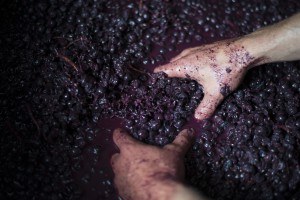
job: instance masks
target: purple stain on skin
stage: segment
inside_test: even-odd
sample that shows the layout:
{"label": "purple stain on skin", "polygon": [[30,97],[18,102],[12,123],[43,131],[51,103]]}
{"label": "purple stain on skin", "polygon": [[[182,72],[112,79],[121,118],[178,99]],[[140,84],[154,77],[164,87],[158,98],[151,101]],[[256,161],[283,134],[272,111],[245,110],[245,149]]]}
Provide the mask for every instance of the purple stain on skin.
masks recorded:
{"label": "purple stain on skin", "polygon": [[230,92],[230,88],[226,83],[222,88],[221,86],[220,93],[225,97],[229,95],[231,91]]}
{"label": "purple stain on skin", "polygon": [[233,70],[230,68],[226,68],[226,72],[229,73]]}
{"label": "purple stain on skin", "polygon": [[[300,10],[300,1],[290,0],[273,3],[269,1],[213,1],[209,0],[195,1],[112,1],[104,0],[100,2],[76,0],[56,1],[1,1],[3,19],[1,35],[0,56],[3,81],[0,94],[1,117],[5,122],[1,126],[0,153],[1,189],[1,195],[13,199],[118,199],[112,183],[113,177],[109,159],[118,149],[112,140],[112,130],[121,126],[139,141],[160,146],[172,142],[182,128],[194,126],[196,139],[186,158],[187,175],[186,180],[213,199],[300,199],[299,127],[300,71],[299,62],[269,64],[248,71],[242,84],[233,92],[239,79],[246,70],[266,62],[265,58],[252,58],[247,50],[232,40],[211,44],[215,41],[249,33],[261,26],[273,24]],[[194,63],[186,69],[181,68],[183,59],[172,62],[176,68],[166,70],[176,75],[179,67],[183,75],[201,72],[210,67],[215,75],[214,79],[221,84],[216,91],[221,97],[220,88],[228,84],[232,92],[217,108],[211,118],[211,126],[202,130],[201,121],[195,121],[192,117],[203,96],[203,91],[196,81],[168,77],[164,74],[151,74],[153,68],[163,64],[161,58],[169,59],[183,49],[209,43],[206,48],[197,48],[184,58]],[[218,102],[210,101],[197,111],[197,117],[208,118],[207,111],[212,112]],[[228,61],[222,65],[210,66],[221,60],[213,55],[223,52]],[[231,67],[230,75],[225,71],[226,67]],[[204,80],[206,76],[200,73],[199,79]],[[44,16],[45,11],[49,13],[50,18]],[[214,48],[215,52],[210,52],[207,48]],[[28,113],[28,105],[34,119]],[[185,43],[186,39],[192,40],[190,44]],[[263,126],[266,130],[256,127]]]}
{"label": "purple stain on skin", "polygon": [[186,78],[191,79],[191,76],[190,75],[186,73],[186,75],[185,73]]}

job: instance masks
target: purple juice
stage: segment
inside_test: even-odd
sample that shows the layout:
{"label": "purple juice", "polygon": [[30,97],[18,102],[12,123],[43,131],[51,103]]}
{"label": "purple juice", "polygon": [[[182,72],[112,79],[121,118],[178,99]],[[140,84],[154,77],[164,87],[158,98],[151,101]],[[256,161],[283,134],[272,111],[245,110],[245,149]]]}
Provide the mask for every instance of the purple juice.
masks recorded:
{"label": "purple juice", "polygon": [[98,2],[74,0],[37,2],[31,1],[6,1],[0,4],[0,38],[1,84],[0,103],[1,107],[0,168],[0,199],[119,199],[113,185],[113,174],[110,167],[110,156],[118,150],[112,142],[112,129],[119,127],[127,128],[132,136],[143,142],[160,146],[170,143],[183,128],[193,127],[196,132],[196,140],[185,160],[187,182],[213,199],[299,199],[300,168],[299,159],[299,79],[299,62],[271,64],[249,72],[241,86],[224,100],[209,121],[197,123],[192,116],[203,95],[201,88],[195,81],[172,78],[151,73],[154,67],[162,65],[186,48],[243,35],[286,18],[299,10],[300,2],[292,0],[267,2],[258,0],[250,1],[105,1]]}

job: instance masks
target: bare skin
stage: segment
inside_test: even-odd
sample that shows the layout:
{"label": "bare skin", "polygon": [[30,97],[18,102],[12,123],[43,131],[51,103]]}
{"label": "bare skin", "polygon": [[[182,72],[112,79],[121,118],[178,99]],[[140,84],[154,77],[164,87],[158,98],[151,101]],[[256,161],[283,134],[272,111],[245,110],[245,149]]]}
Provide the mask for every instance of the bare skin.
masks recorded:
{"label": "bare skin", "polygon": [[162,148],[144,144],[134,139],[121,129],[116,129],[113,134],[113,139],[115,143],[120,149],[120,153],[114,154],[111,159],[111,163],[113,170],[116,175],[114,181],[120,195],[127,200],[158,200],[179,199],[181,195],[186,193],[185,197],[192,196],[186,200],[199,199],[199,196],[194,194],[190,189],[185,188],[181,182],[184,180],[184,169],[183,158],[192,143],[194,137],[192,130],[183,130],[172,143],[167,145]]}
{"label": "bare skin", "polygon": [[200,83],[203,87],[204,93],[204,97],[195,112],[195,118],[199,120],[205,119],[211,116],[216,108],[224,98],[231,92],[236,89],[242,80],[248,69],[266,63],[282,61],[290,61],[300,59],[300,14],[297,14],[292,17],[277,24],[265,28],[240,38],[221,41],[215,43],[193,48],[187,49],[174,58],[166,65],[156,68],[153,72],[164,72],[171,77],[190,78]]}
{"label": "bare skin", "polygon": [[246,71],[243,67],[254,61],[254,57],[251,57],[241,45],[236,44],[235,40],[227,40],[219,42],[185,50],[179,55],[172,59],[170,63],[155,69],[155,72],[163,71],[171,77],[191,78],[202,84],[204,91],[204,97],[200,105],[196,110],[195,115],[196,118],[201,120],[209,117],[222,99],[238,86],[246,72]]}
{"label": "bare skin", "polygon": [[[172,77],[192,78],[203,85],[205,96],[195,113],[195,117],[200,120],[209,117],[224,97],[238,86],[248,69],[265,63],[296,60],[300,59],[300,13],[294,16],[272,26],[261,29],[251,34],[239,38],[219,42],[185,50],[168,64],[155,69],[155,72],[163,71]],[[190,131],[184,130],[177,136],[173,143],[169,144],[162,148],[155,147],[143,144],[133,139],[125,132],[120,129],[114,131],[113,140],[120,149],[120,153],[113,155],[111,161],[115,177],[115,184],[121,196],[127,200],[177,200],[181,199],[190,200],[199,200],[204,198],[197,194],[192,190],[184,186],[182,182],[184,175],[183,157],[192,143],[193,135]]]}

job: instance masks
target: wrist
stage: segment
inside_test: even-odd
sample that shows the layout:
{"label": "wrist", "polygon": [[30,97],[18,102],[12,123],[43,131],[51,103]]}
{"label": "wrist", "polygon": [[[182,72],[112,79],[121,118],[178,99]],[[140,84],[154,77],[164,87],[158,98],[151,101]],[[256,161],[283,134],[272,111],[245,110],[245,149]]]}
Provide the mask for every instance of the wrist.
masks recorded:
{"label": "wrist", "polygon": [[299,54],[300,54],[299,41],[298,43],[300,32],[300,13],[292,17],[278,23],[274,25],[266,27],[252,33],[241,38],[239,41],[245,48],[254,59],[255,61],[251,67],[266,63],[286,61],[290,61],[300,59]]}
{"label": "wrist", "polygon": [[276,50],[281,42],[282,37],[280,37],[280,29],[276,26],[272,27],[270,27],[265,29],[261,29],[248,35],[241,37],[237,42],[245,48],[251,58],[248,68],[250,68],[263,64],[272,62],[276,62],[276,58],[273,56],[274,54],[273,52]]}
{"label": "wrist", "polygon": [[134,191],[132,191],[132,196],[131,196],[133,200],[147,199],[156,200],[166,200],[173,199],[174,194],[177,192],[180,187],[181,183],[179,181],[175,180],[167,175],[159,175],[154,177],[148,178],[144,178],[142,182],[136,182]]}

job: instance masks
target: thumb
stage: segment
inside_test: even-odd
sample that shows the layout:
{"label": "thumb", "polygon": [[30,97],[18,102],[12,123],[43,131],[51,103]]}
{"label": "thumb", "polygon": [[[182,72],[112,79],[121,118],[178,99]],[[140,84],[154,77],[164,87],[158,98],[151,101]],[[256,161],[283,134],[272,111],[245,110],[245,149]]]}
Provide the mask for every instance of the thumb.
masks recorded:
{"label": "thumb", "polygon": [[203,120],[210,117],[214,112],[216,108],[223,99],[224,97],[220,94],[215,94],[205,93],[204,97],[201,102],[199,106],[197,108],[194,115],[197,120]]}
{"label": "thumb", "polygon": [[164,149],[167,149],[172,150],[178,152],[180,156],[184,156],[190,147],[194,138],[194,130],[192,129],[186,129],[180,132],[172,143],[164,146]]}
{"label": "thumb", "polygon": [[183,62],[175,61],[174,62],[166,64],[166,65],[161,66],[154,69],[154,73],[163,72],[167,74],[170,77],[186,78],[186,74],[183,66],[186,65]]}
{"label": "thumb", "polygon": [[113,154],[110,160],[111,166],[114,168],[116,161],[119,159],[120,155],[119,153],[114,153],[116,154]]}
{"label": "thumb", "polygon": [[128,144],[139,144],[139,142],[130,136],[127,132],[122,129],[118,128],[119,129],[115,129],[113,133],[113,139],[114,143],[118,146],[120,150],[124,149]]}

